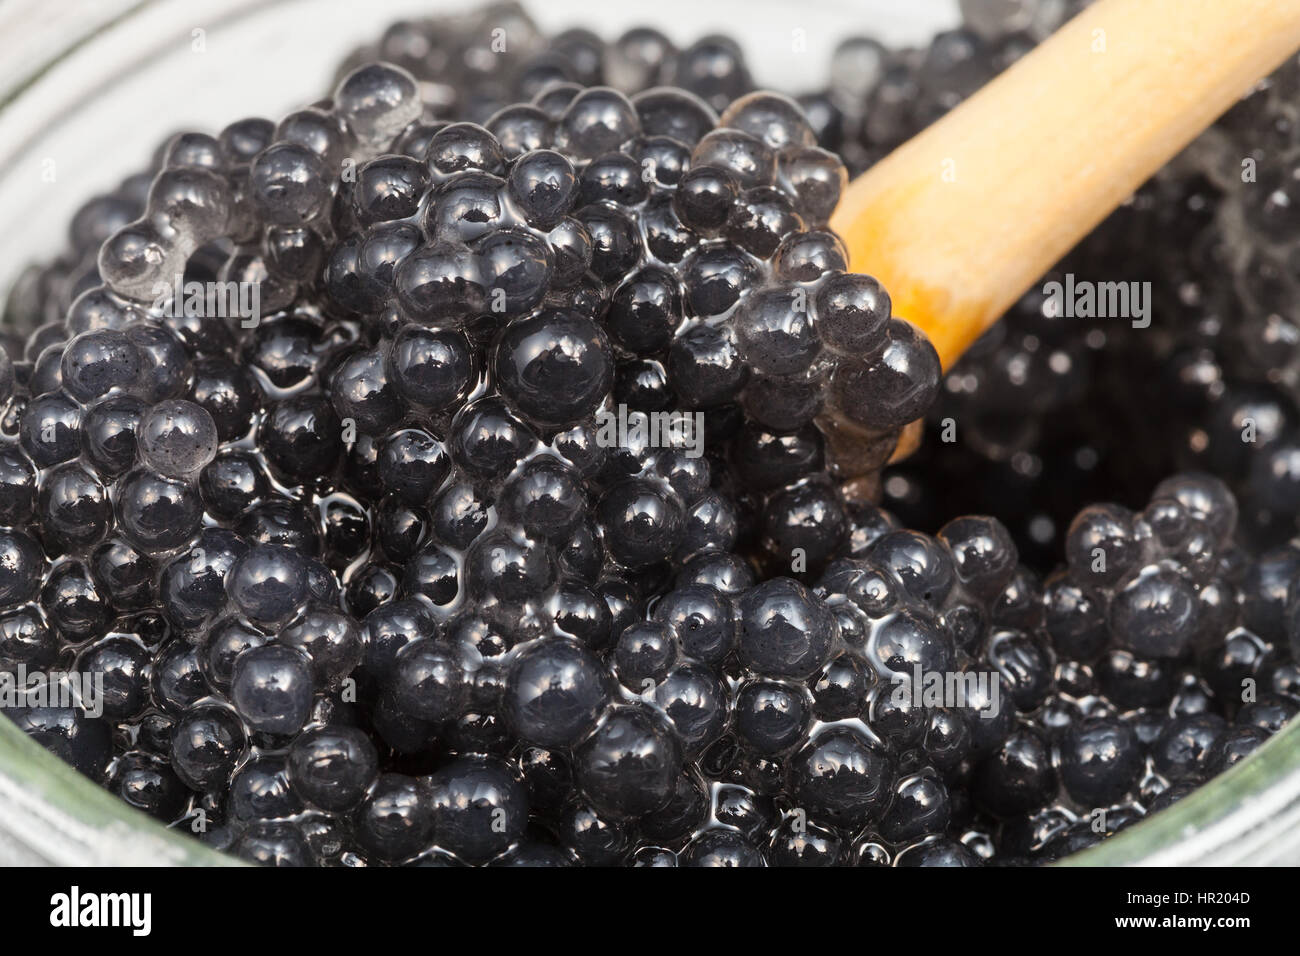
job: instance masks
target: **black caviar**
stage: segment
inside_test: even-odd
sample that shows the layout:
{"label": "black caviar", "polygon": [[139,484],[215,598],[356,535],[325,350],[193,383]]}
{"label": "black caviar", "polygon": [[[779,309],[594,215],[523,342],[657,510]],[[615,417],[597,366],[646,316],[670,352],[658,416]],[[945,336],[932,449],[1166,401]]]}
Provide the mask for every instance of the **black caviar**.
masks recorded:
{"label": "black caviar", "polygon": [[[66,255],[15,287],[0,365],[0,669],[101,674],[99,701],[5,709],[28,734],[140,810],[252,862],[276,865],[970,866],[1051,862],[1132,825],[1248,755],[1300,709],[1299,549],[1260,529],[1293,517],[1291,380],[1258,373],[1291,357],[1240,355],[1218,286],[1195,269],[1236,222],[1248,223],[1253,273],[1276,268],[1294,237],[1277,207],[1230,191],[1217,174],[1168,170],[1074,253],[1082,272],[1145,250],[1142,266],[1179,275],[1194,331],[1153,335],[1067,324],[1031,295],[942,381],[936,353],[873,277],[847,272],[847,250],[826,225],[848,178],[959,102],[1056,26],[1050,12],[1026,3],[1014,25],[978,15],[918,52],[850,38],[835,53],[826,90],[794,98],[756,89],[738,45],[718,35],[679,48],[655,29],[634,29],[610,44],[581,29],[546,37],[510,4],[454,20],[399,22],[344,63],[334,95],[274,123],[261,117],[170,138],[145,171],[76,214]],[[1131,402],[1148,366],[1173,368],[1177,424],[1201,427],[1190,456],[1166,438],[1143,443],[1119,483],[1101,466],[1135,441],[1089,404],[1122,378]],[[903,427],[928,415],[930,435],[911,461],[886,469]],[[1089,492],[1044,512],[1059,466]],[[1264,99],[1269,123],[1291,118],[1286,71]],[[1204,237],[1177,253],[1149,238],[1173,224]],[[1246,418],[1266,429],[1261,450],[1228,442]],[[502,24],[512,39],[507,53],[490,50]],[[1120,369],[1089,386],[1093,363]]]}

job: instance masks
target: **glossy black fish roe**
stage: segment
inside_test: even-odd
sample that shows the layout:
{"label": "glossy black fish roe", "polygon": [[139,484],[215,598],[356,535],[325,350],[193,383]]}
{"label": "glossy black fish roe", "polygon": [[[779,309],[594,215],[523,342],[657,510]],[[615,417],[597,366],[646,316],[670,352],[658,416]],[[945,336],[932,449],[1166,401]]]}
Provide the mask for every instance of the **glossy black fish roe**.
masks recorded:
{"label": "glossy black fish roe", "polygon": [[[332,96],[275,122],[257,117],[169,139],[150,169],[77,211],[65,255],[14,288],[0,367],[0,667],[48,670],[65,660],[103,677],[103,706],[5,709],[22,730],[135,807],[182,831],[211,816],[206,842],[259,865],[963,866],[1053,862],[1155,813],[1255,751],[1300,709],[1300,551],[1291,544],[1300,497],[1292,254],[1300,237],[1285,214],[1291,171],[1269,136],[1255,137],[1265,190],[1231,189],[1232,136],[1259,127],[1229,113],[1183,169],[1166,170],[1096,232],[1063,267],[1109,277],[1130,260],[1172,279],[1156,308],[1187,319],[1161,336],[1059,315],[1047,291],[1034,290],[944,377],[935,350],[874,277],[848,271],[849,250],[827,225],[852,172],[861,170],[961,101],[1053,26],[1050,9],[1030,29],[982,13],[915,52],[850,37],[831,57],[828,88],[795,97],[757,90],[739,45],[722,35],[677,45],[653,27],[607,42],[583,29],[548,37],[512,5],[460,15],[400,21],[342,64]],[[1294,63],[1256,105],[1269,122],[1291,118]],[[232,299],[156,293],[198,276],[235,289]],[[928,434],[910,461],[888,464],[909,425]]]}

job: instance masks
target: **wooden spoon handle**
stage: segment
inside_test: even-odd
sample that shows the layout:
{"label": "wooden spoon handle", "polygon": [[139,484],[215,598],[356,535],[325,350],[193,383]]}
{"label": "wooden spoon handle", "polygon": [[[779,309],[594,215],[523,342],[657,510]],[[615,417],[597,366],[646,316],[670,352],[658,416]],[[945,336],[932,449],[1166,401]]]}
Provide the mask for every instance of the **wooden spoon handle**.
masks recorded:
{"label": "wooden spoon handle", "polygon": [[852,269],[877,276],[892,295],[895,313],[927,331],[946,369],[1044,273],[1139,186],[1300,45],[1300,0],[1099,0],[978,93],[852,182],[830,223],[849,245]]}

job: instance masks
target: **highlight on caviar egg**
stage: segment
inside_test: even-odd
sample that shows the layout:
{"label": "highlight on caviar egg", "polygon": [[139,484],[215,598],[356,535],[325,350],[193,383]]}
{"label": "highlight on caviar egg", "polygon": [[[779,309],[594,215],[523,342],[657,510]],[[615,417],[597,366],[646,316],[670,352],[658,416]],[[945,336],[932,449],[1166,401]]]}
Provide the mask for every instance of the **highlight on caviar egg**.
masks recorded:
{"label": "highlight on caviar egg", "polygon": [[715,33],[707,17],[607,28],[581,3],[548,10],[524,0],[389,22],[375,11],[327,26],[356,50],[304,74],[335,77],[287,110],[273,88],[138,149],[139,168],[81,202],[52,247],[9,278],[0,340],[0,715],[113,797],[122,841],[149,816],[190,846],[266,866],[1040,866],[1128,838],[1278,735],[1300,707],[1300,218],[1300,63],[1289,59],[1101,223],[950,368],[828,223],[851,181],[955,109],[1088,5],[1088,0],[966,0],[911,41],[852,11],[799,75],[770,77],[753,32]]}

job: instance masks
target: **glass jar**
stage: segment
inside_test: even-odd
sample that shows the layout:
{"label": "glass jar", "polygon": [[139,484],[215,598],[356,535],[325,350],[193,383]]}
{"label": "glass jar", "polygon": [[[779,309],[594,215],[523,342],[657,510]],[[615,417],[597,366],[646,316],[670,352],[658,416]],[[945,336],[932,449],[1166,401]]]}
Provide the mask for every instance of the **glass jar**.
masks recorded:
{"label": "glass jar", "polygon": [[[325,93],[338,61],[401,16],[432,15],[465,6],[452,0],[283,0],[29,0],[8,0],[0,10],[0,33],[9,48],[0,60],[0,223],[0,302],[25,266],[53,256],[65,240],[67,224],[80,203],[144,166],[152,146],[180,127],[217,129],[242,115],[280,115]],[[228,865],[236,862],[140,814],[41,748],[8,720],[0,720],[0,864]],[[1250,758],[1171,808],[1068,861],[1065,865],[1210,865],[1300,863],[1300,720]],[[812,89],[823,83],[829,54],[844,35],[867,32],[891,43],[921,43],[959,19],[955,0],[712,0],[657,0],[653,17],[677,41],[723,30],[741,41],[757,82],[788,90]],[[592,24],[607,37],[646,20],[641,5],[606,4],[594,25],[585,0],[551,0],[528,10],[545,30]]]}

